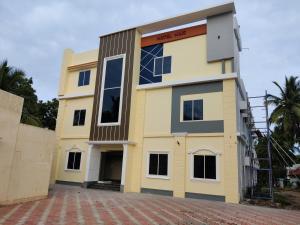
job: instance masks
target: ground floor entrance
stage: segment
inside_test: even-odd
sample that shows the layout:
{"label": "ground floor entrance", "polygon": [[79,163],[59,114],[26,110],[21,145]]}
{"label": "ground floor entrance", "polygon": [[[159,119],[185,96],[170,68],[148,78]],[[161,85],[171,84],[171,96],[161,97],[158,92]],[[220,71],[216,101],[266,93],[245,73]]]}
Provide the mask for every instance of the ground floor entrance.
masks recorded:
{"label": "ground floor entrance", "polygon": [[126,146],[122,145],[115,145],[91,145],[88,152],[87,159],[87,164],[85,180],[85,186],[88,188],[93,188],[109,190],[118,191],[123,191],[124,186],[125,182],[126,160],[127,150]]}

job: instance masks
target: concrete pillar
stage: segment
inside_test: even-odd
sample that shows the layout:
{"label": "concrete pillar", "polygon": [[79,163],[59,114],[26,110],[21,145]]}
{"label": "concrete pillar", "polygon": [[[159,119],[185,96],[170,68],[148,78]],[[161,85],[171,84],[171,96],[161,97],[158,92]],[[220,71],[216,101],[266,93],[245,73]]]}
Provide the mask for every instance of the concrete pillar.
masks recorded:
{"label": "concrete pillar", "polygon": [[[184,198],[185,196],[185,176],[186,170],[185,166],[186,160],[186,134],[175,134],[174,140],[174,144],[173,165],[173,196],[176,197],[180,197]],[[169,162],[171,163],[172,158]]]}
{"label": "concrete pillar", "polygon": [[120,188],[121,192],[124,192],[124,188],[126,177],[127,160],[128,150],[128,144],[124,144],[123,147],[123,154],[122,165],[121,180],[121,186]]}
{"label": "concrete pillar", "polygon": [[228,80],[223,80],[223,88],[224,122],[224,166],[225,170],[224,175],[224,186],[225,190],[226,202],[238,203],[240,199],[239,190],[238,162],[237,129],[237,118],[236,114],[237,110],[236,103],[236,83],[234,79]]}
{"label": "concrete pillar", "polygon": [[92,182],[95,182],[99,180],[99,175],[101,156],[101,151],[98,150],[94,148],[94,145],[89,145],[86,162],[86,172],[85,176],[84,187],[87,187],[88,184]]}

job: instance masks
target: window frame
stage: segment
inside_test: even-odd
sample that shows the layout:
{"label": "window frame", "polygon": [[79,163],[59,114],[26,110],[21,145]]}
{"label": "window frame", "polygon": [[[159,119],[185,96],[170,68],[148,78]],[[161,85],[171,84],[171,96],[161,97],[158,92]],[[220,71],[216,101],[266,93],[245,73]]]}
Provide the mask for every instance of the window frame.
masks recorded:
{"label": "window frame", "polygon": [[[204,99],[202,98],[192,98],[190,99],[182,99],[180,104],[182,105],[180,107],[181,109],[180,122],[193,122],[204,121]],[[202,101],[202,119],[196,120],[193,119],[194,117],[194,101],[200,101],[198,100]],[[191,120],[184,120],[184,102],[188,102],[186,101],[192,101],[192,118]]]}
{"label": "window frame", "polygon": [[[156,57],[152,60],[154,60],[153,71],[153,77],[159,77],[171,75],[172,71],[172,56],[170,55],[165,55],[167,56],[162,56]],[[156,66],[155,68],[156,64],[156,60],[160,58],[164,58],[167,57],[171,57],[171,64],[170,73],[163,73],[164,61],[163,59],[162,62],[162,74],[155,74],[155,70]]]}
{"label": "window frame", "polygon": [[[79,149],[69,149],[71,150],[67,150],[66,153],[65,165],[65,169],[64,169],[65,171],[76,172],[81,172],[82,168],[82,161],[83,151],[82,151]],[[80,153],[81,154],[80,159],[79,169],[70,169],[68,167],[69,154],[71,153],[75,153],[74,158],[76,155],[76,153]],[[75,161],[74,159],[73,168],[74,168],[74,165]]]}
{"label": "window frame", "polygon": [[[73,112],[73,119],[72,126],[75,127],[80,127],[85,126],[86,121],[86,117],[87,111],[86,109],[75,109]],[[80,123],[81,111],[85,111],[85,113],[84,124],[82,125],[78,124]],[[79,115],[78,122],[75,126],[74,124],[75,114],[76,111],[79,111]]]}
{"label": "window frame", "polygon": [[[103,61],[103,67],[102,74],[101,85],[100,100],[98,112],[98,120],[97,125],[100,126],[119,126],[121,123],[122,108],[124,83],[125,72],[126,58],[126,53],[122,54],[112,56],[106,57],[105,57]],[[105,80],[106,74],[106,69],[107,61],[113,60],[116,59],[120,59],[118,58],[123,58],[122,73],[120,92],[119,112],[118,118],[118,122],[104,123],[101,122],[102,116],[103,103],[104,95]]]}
{"label": "window frame", "polygon": [[[210,153],[209,154],[205,153],[201,153],[195,152],[196,153],[191,153],[190,158],[190,180],[194,181],[209,182],[220,182],[220,169],[219,171],[220,165],[220,154],[217,154],[209,150]],[[216,158],[216,179],[206,178],[200,178],[194,177],[194,156],[204,156],[204,171],[203,169],[204,173],[204,177],[205,175],[205,156],[215,156]]]}
{"label": "window frame", "polygon": [[[146,172],[146,178],[156,179],[160,179],[169,180],[170,178],[170,168],[171,170],[170,161],[170,152],[168,151],[148,151],[147,154]],[[168,165],[167,170],[167,175],[157,175],[149,174],[150,159],[150,155],[152,154],[166,154],[167,156]]]}
{"label": "window frame", "polygon": [[[79,87],[89,86],[91,82],[90,83],[91,79],[91,70],[83,70],[82,70],[78,72],[78,76],[77,87],[78,87],[81,88]],[[89,80],[88,84],[79,85],[80,76],[80,72],[81,74],[83,71],[84,74],[83,79],[83,83],[84,83],[86,75],[86,71],[87,73],[89,71]]]}

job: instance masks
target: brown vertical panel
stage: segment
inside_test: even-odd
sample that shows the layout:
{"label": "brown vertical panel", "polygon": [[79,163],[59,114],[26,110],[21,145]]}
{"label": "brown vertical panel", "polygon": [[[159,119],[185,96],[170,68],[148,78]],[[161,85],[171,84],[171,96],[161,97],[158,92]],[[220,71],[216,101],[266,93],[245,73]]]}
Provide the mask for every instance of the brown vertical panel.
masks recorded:
{"label": "brown vertical panel", "polygon": [[[96,83],[93,109],[92,120],[90,135],[90,140],[95,141],[99,141],[128,140],[129,118],[130,113],[131,91],[132,84],[133,58],[134,46],[135,32],[135,28],[130,30],[124,31],[107,36],[101,37],[100,41],[99,54]],[[100,98],[102,77],[103,63],[103,58],[126,53],[125,67],[123,89],[123,97],[121,115],[121,122],[119,126],[98,126],[97,124],[98,122]]]}

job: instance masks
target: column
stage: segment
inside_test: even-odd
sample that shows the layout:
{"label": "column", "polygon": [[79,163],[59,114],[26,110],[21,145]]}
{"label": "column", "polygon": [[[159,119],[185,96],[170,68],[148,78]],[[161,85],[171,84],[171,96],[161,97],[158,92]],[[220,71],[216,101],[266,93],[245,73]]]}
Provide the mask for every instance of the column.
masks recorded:
{"label": "column", "polygon": [[85,176],[84,187],[87,187],[89,183],[97,182],[99,178],[100,163],[101,157],[101,152],[93,147],[95,146],[93,145],[89,145],[88,152],[87,151],[86,167]]}
{"label": "column", "polygon": [[126,177],[126,173],[127,161],[128,145],[129,144],[123,144],[123,153],[122,166],[121,181],[121,186],[120,188],[121,192],[124,192],[124,188]]}

